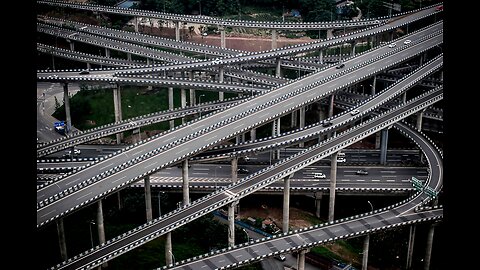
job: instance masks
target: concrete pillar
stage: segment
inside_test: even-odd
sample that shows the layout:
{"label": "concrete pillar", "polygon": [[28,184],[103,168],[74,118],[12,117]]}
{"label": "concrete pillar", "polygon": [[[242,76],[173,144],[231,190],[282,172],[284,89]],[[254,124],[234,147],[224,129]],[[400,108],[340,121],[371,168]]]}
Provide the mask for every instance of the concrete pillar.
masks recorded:
{"label": "concrete pillar", "polygon": [[138,17],[135,17],[134,28],[134,30],[137,34],[139,32]]}
{"label": "concrete pillar", "polygon": [[131,53],[127,53],[127,60],[132,61],[132,54]]}
{"label": "concrete pillar", "polygon": [[180,21],[176,21],[178,22],[175,22],[175,37],[176,37],[175,39],[176,41],[180,41],[180,26],[181,22]]}
{"label": "concrete pillar", "polygon": [[151,61],[150,58],[147,58],[146,61],[147,61],[147,65],[151,65]]}
{"label": "concrete pillar", "polygon": [[[103,215],[103,210],[102,203],[103,199],[99,199],[97,205],[97,225],[98,233],[99,245],[100,245],[106,242],[105,237],[105,233]],[[108,263],[106,262],[102,264],[102,268],[106,268],[108,265]]]}
{"label": "concrete pillar", "polygon": [[223,26],[218,26],[219,32],[220,30],[221,38],[221,48],[226,48],[225,32],[225,27]]}
{"label": "concrete pillar", "polygon": [[182,176],[183,182],[182,186],[183,198],[183,205],[186,205],[190,203],[189,194],[189,188],[188,169],[188,159],[185,159],[182,163]]}
{"label": "concrete pillar", "polygon": [[391,31],[390,37],[390,41],[393,41],[394,39],[394,31]]}
{"label": "concrete pillar", "polygon": [[235,218],[234,220],[235,203],[230,203],[228,206],[228,246],[231,247],[235,245],[235,228],[234,224]]}
{"label": "concrete pillar", "polygon": [[238,162],[238,157],[234,157],[231,162],[231,172],[232,182],[236,182],[238,177],[237,178]]}
{"label": "concrete pillar", "polygon": [[[305,107],[301,107],[299,110],[299,128],[304,128],[305,126]],[[304,142],[300,142],[299,145],[299,147],[303,148],[304,146]]]}
{"label": "concrete pillar", "polygon": [[332,93],[330,97],[329,108],[328,114],[328,118],[332,117],[333,115],[334,102],[335,94]]}
{"label": "concrete pillar", "polygon": [[327,29],[327,39],[335,37],[333,35],[333,29]]}
{"label": "concrete pillar", "polygon": [[367,270],[368,268],[368,260],[369,244],[370,234],[367,234],[364,239],[363,246],[363,251],[362,266],[362,270]]}
{"label": "concrete pillar", "polygon": [[320,50],[319,51],[319,63],[321,64],[325,63],[323,61],[324,50],[322,49]]}
{"label": "concrete pillar", "polygon": [[382,165],[386,165],[387,150],[388,140],[388,128],[386,128],[381,131],[381,149],[380,158],[380,162]]}
{"label": "concrete pillar", "polygon": [[72,40],[69,41],[70,46],[70,50],[72,51],[76,51],[74,49],[74,41]]}
{"label": "concrete pillar", "polygon": [[87,70],[90,70],[91,68],[91,63],[88,63],[87,61]]}
{"label": "concrete pillar", "polygon": [[256,140],[256,128],[254,128],[250,130],[250,140],[252,141]]}
{"label": "concrete pillar", "polygon": [[291,127],[293,128],[297,126],[297,118],[298,112],[299,111],[295,110],[293,112],[292,110],[291,117]]}
{"label": "concrete pillar", "polygon": [[426,110],[422,110],[417,113],[417,119],[416,126],[418,132],[419,130],[419,133],[422,129],[422,123],[423,115],[425,111]]}
{"label": "concrete pillar", "polygon": [[109,48],[105,48],[105,56],[108,58],[112,57],[110,55],[110,49]]}
{"label": "concrete pillar", "polygon": [[121,193],[120,189],[117,193],[118,211],[119,210],[121,210],[123,208],[121,196],[120,191]]}
{"label": "concrete pillar", "polygon": [[70,110],[69,100],[68,87],[68,83],[64,83],[63,85],[64,95],[64,106],[65,108],[67,129],[65,133],[66,134],[70,133],[72,128],[72,124]]}
{"label": "concrete pillar", "polygon": [[319,105],[320,106],[319,113],[319,121],[321,121],[327,118],[327,116],[323,108],[323,106]]}
{"label": "concrete pillar", "polygon": [[439,80],[443,82],[443,71],[444,70],[440,71],[439,76]]}
{"label": "concrete pillar", "polygon": [[355,41],[351,42],[351,48],[352,46],[351,55],[352,57],[355,56],[355,48],[357,43],[358,42]]}
{"label": "concrete pillar", "polygon": [[299,254],[298,252],[297,263],[297,270],[305,270],[305,255],[307,251],[305,250],[300,250]]}
{"label": "concrete pillar", "polygon": [[429,270],[430,268],[430,264],[432,249],[433,244],[434,228],[434,224],[431,224],[430,227],[427,238],[427,242],[425,255],[424,262],[424,270]]}
{"label": "concrete pillar", "polygon": [[[280,131],[281,119],[280,117],[276,119],[272,122],[272,137],[280,135]],[[276,149],[278,150],[273,150],[273,158],[276,159],[280,159],[280,149]]]}
{"label": "concrete pillar", "polygon": [[376,131],[375,138],[375,149],[380,149],[381,135],[381,131],[377,132]]}
{"label": "concrete pillar", "polygon": [[[113,89],[114,108],[115,116],[115,122],[117,122],[122,121],[122,117],[121,100],[121,92],[120,85],[117,85],[117,87]],[[116,136],[117,144],[120,144],[123,139],[123,133],[117,133]]]}
{"label": "concrete pillar", "polygon": [[146,210],[146,216],[147,222],[151,221],[152,219],[152,210],[151,193],[150,180],[149,176],[146,176],[144,179],[145,196]]}
{"label": "concrete pillar", "polygon": [[416,226],[417,225],[413,224],[410,226],[409,237],[407,255],[406,270],[410,270],[411,269],[413,254],[414,243],[415,237]]}
{"label": "concrete pillar", "polygon": [[[181,89],[181,108],[185,108],[186,106],[186,91],[185,89]],[[186,123],[185,122],[185,118],[183,116],[182,118],[182,124]]]}
{"label": "concrete pillar", "polygon": [[402,95],[402,103],[405,104],[406,102],[406,96],[407,92],[404,92]]}
{"label": "concrete pillar", "polygon": [[[196,100],[195,89],[190,89],[190,105],[193,106],[196,104]],[[193,78],[193,71],[189,71],[188,73],[188,77],[191,81]]]}
{"label": "concrete pillar", "polygon": [[338,152],[335,152],[335,153],[331,155],[331,167],[330,176],[329,203],[329,207],[328,220],[329,222],[334,220],[334,214],[335,194],[336,184],[337,164],[337,160]]}
{"label": "concrete pillar", "polygon": [[283,201],[283,212],[282,227],[282,231],[284,232],[288,232],[289,230],[289,212],[290,192],[290,177],[288,176],[284,178],[284,182]]}
{"label": "concrete pillar", "polygon": [[[169,109],[170,110],[172,110],[174,108],[173,93],[173,87],[169,87],[168,90]],[[174,127],[174,120],[170,120],[169,122],[170,126],[170,129],[173,129]]]}
{"label": "concrete pillar", "polygon": [[277,47],[277,33],[276,29],[272,29],[271,31],[272,35],[272,41],[271,46],[272,44],[271,48],[273,49],[276,49]]}
{"label": "concrete pillar", "polygon": [[63,218],[60,218],[56,220],[57,226],[57,231],[59,242],[60,252],[62,260],[65,261],[68,259],[67,254],[66,240],[64,226],[63,222]]}
{"label": "concrete pillar", "polygon": [[316,210],[315,214],[317,218],[320,218],[321,210],[321,201],[323,196],[323,192],[315,192],[315,204]]}
{"label": "concrete pillar", "polygon": [[[224,68],[225,67],[221,66],[219,68],[219,82],[222,83],[224,82]],[[219,92],[219,100],[222,101],[224,100],[224,92]]]}
{"label": "concrete pillar", "polygon": [[172,245],[171,232],[168,232],[165,237],[166,241],[165,242],[165,256],[166,264],[167,266],[173,263],[172,257],[173,257]]}
{"label": "concrete pillar", "polygon": [[280,77],[282,76],[281,71],[281,61],[280,57],[277,57],[276,60],[276,71],[275,75],[276,77]]}

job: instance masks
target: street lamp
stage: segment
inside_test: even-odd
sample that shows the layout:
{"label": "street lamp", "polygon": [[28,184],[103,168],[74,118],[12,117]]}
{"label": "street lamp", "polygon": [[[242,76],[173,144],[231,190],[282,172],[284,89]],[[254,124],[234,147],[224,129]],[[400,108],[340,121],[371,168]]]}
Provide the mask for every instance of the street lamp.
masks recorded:
{"label": "street lamp", "polygon": [[[202,96],[205,97],[205,94],[201,94],[200,96],[199,94],[198,104],[201,104],[201,98]],[[199,117],[201,117],[201,109],[199,112]]]}
{"label": "street lamp", "polygon": [[175,265],[175,259],[174,255],[171,250],[168,250],[168,252],[172,255],[173,259],[173,265]]}
{"label": "street lamp", "polygon": [[247,242],[251,241],[250,240],[250,238],[247,232],[243,227],[242,229],[245,233],[247,237]]}
{"label": "street lamp", "polygon": [[91,225],[93,224],[94,226],[96,223],[94,221],[90,220],[89,223],[90,237],[92,249],[94,247],[93,240]]}
{"label": "street lamp", "polygon": [[373,207],[372,203],[368,200],[367,201],[371,208],[371,212],[373,212]]}
{"label": "street lamp", "polygon": [[161,194],[163,194],[166,192],[160,191],[158,193],[158,208],[159,218],[161,215]]}

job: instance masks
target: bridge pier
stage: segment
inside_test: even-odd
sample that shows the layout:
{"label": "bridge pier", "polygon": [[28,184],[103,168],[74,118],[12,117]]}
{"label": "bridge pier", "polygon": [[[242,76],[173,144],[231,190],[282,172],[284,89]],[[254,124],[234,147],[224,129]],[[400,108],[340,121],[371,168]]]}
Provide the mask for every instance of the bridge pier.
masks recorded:
{"label": "bridge pier", "polygon": [[150,58],[146,58],[147,64],[149,66],[152,64]]}
{"label": "bridge pier", "polygon": [[280,57],[277,57],[276,60],[276,71],[275,76],[278,77],[282,77],[281,66],[281,61]]}
{"label": "bridge pier", "polygon": [[319,63],[321,64],[325,63],[323,61],[324,50],[322,49],[321,49],[319,51]]}
{"label": "bridge pier", "polygon": [[321,210],[321,201],[323,196],[323,192],[316,192],[314,193],[315,199],[315,206],[316,210],[315,214],[317,218],[320,218]]}
{"label": "bridge pier", "polygon": [[[122,117],[121,98],[121,92],[120,85],[117,84],[117,85],[113,90],[114,107],[115,121],[116,122],[122,121]],[[116,137],[117,144],[120,144],[123,139],[123,133],[118,133],[117,132]]]}
{"label": "bridge pier", "polygon": [[388,140],[388,128],[386,128],[381,131],[381,149],[380,158],[380,162],[382,165],[386,165],[387,150]]}
{"label": "bridge pier", "polygon": [[[169,87],[168,90],[169,109],[170,110],[172,110],[174,108],[173,93],[173,87]],[[174,120],[171,120],[169,121],[170,129],[172,129],[174,128]]]}
{"label": "bridge pier", "polygon": [[440,71],[439,75],[439,79],[442,83],[443,81],[443,71],[444,70]]}
{"label": "bridge pier", "polygon": [[117,192],[117,196],[118,210],[121,210],[123,208],[121,196],[121,190],[118,190]]}
{"label": "bridge pier", "polygon": [[66,121],[67,129],[65,132],[65,134],[67,134],[71,132],[72,128],[72,124],[70,110],[69,98],[68,89],[68,83],[63,83],[64,97],[64,104],[66,116]]}
{"label": "bridge pier", "polygon": [[290,176],[288,176],[284,178],[284,182],[283,199],[283,211],[282,226],[282,230],[284,233],[289,231],[289,215],[290,195]]}
{"label": "bridge pier", "polygon": [[226,48],[226,42],[225,31],[225,27],[223,26],[219,26],[219,30],[221,35],[221,48]]}
{"label": "bridge pier", "polygon": [[[221,66],[219,68],[219,82],[222,83],[224,82],[224,68],[225,67]],[[224,92],[219,91],[218,94],[219,92],[219,100],[222,101],[224,100]]]}
{"label": "bridge pier", "polygon": [[139,31],[138,17],[135,17],[134,28],[134,30],[137,34]]}
{"label": "bridge pier", "polygon": [[381,135],[381,131],[377,132],[375,134],[375,149],[380,149]]}
{"label": "bridge pier", "polygon": [[417,118],[416,127],[417,131],[421,132],[422,130],[422,125],[423,115],[426,109],[424,109],[422,110],[417,113]]}
{"label": "bridge pier", "polygon": [[413,251],[414,245],[415,235],[416,225],[414,224],[413,223],[410,227],[408,244],[407,257],[406,266],[406,270],[410,270],[411,268],[413,255]]}
{"label": "bridge pier", "polygon": [[235,244],[235,227],[234,223],[235,219],[234,217],[235,207],[237,202],[233,202],[228,205],[228,245],[229,247],[233,247]]}
{"label": "bridge pier", "polygon": [[351,44],[352,52],[351,50],[351,55],[352,57],[355,56],[355,47],[357,43],[355,40],[350,43]]}
{"label": "bridge pier", "polygon": [[369,244],[370,234],[367,234],[364,239],[363,246],[363,251],[362,266],[362,270],[367,270],[368,268],[368,260]]}
{"label": "bridge pier", "polygon": [[59,242],[60,254],[63,261],[65,261],[68,259],[67,254],[66,240],[64,226],[63,222],[63,218],[60,218],[56,220],[57,226],[57,231]]}
{"label": "bridge pier", "polygon": [[87,62],[87,70],[90,70],[91,68],[91,63]]}
{"label": "bridge pier", "polygon": [[147,175],[144,179],[145,198],[146,210],[146,218],[147,222],[151,221],[153,219],[152,212],[151,192],[150,181],[150,177],[148,176]]}
{"label": "bridge pier", "polygon": [[[196,104],[196,98],[195,89],[190,89],[190,105],[193,106]],[[193,72],[191,71],[189,72],[188,73],[189,79],[192,80],[193,78]]]}
{"label": "bridge pier", "polygon": [[[299,128],[304,128],[305,126],[305,106],[304,106],[299,109]],[[300,142],[299,145],[299,147],[303,148],[304,146],[304,142]]]}
{"label": "bridge pier", "polygon": [[256,140],[256,128],[254,128],[250,130],[250,140],[252,141]]}
{"label": "bridge pier", "polygon": [[[99,199],[97,205],[97,225],[98,233],[99,245],[105,243],[105,232],[103,216],[103,210],[102,203],[103,199]],[[108,263],[106,262],[102,264],[102,267],[105,268],[108,266]]]}
{"label": "bridge pier", "polygon": [[186,160],[182,161],[182,176],[183,182],[182,186],[183,200],[183,204],[184,206],[189,204],[190,203],[189,192],[189,185],[188,166],[188,159],[184,159]]}
{"label": "bridge pier", "polygon": [[74,43],[74,41],[72,40],[67,39],[67,40],[69,43],[70,49],[71,51],[75,51],[74,46],[75,48]]}
{"label": "bridge pier", "polygon": [[[186,106],[186,91],[185,89],[181,89],[181,108],[185,108]],[[185,122],[185,117],[183,117],[181,119],[183,125]]]}
{"label": "bridge pier", "polygon": [[271,32],[272,36],[272,40],[271,47],[273,49],[277,49],[277,31],[276,29],[272,29]]}
{"label": "bridge pier", "polygon": [[333,116],[334,102],[335,94],[331,94],[330,98],[329,107],[328,114],[328,118],[331,118]]}
{"label": "bridge pier", "polygon": [[307,252],[307,250],[305,249],[303,249],[299,251],[297,258],[297,270],[305,270],[305,255]]}
{"label": "bridge pier", "polygon": [[373,80],[372,84],[371,93],[372,96],[375,95],[376,88],[376,84],[377,78],[376,80],[376,76],[377,75],[373,76]]}
{"label": "bridge pier", "polygon": [[105,56],[108,58],[112,57],[110,55],[110,49],[109,48],[105,48]]}
{"label": "bridge pier", "polygon": [[238,157],[234,157],[231,161],[231,173],[232,181],[233,183],[237,181],[238,179],[237,171],[238,167]]}
{"label": "bridge pier", "polygon": [[331,165],[330,176],[329,203],[329,207],[328,220],[329,222],[334,220],[334,214],[335,196],[336,184],[337,164],[337,160],[338,152],[336,152],[331,155]]}
{"label": "bridge pier", "polygon": [[132,54],[131,53],[127,53],[127,60],[132,61]]}
{"label": "bridge pier", "polygon": [[327,39],[333,38],[334,37],[333,33],[333,29],[327,29],[327,33],[326,31],[327,35]]}
{"label": "bridge pier", "polygon": [[430,264],[432,249],[433,243],[434,229],[435,225],[431,223],[430,228],[427,237],[427,242],[425,255],[424,262],[424,270],[429,270],[430,268]]}
{"label": "bridge pier", "polygon": [[180,41],[180,26],[181,22],[180,21],[176,21],[175,23],[174,21],[175,27],[175,39],[176,41]]}
{"label": "bridge pier", "polygon": [[291,117],[291,127],[293,128],[297,126],[297,118],[298,112],[299,111],[295,110],[293,112],[292,110]]}
{"label": "bridge pier", "polygon": [[406,102],[406,98],[407,92],[404,92],[402,95],[402,103],[405,104]]}
{"label": "bridge pier", "polygon": [[165,256],[166,264],[167,266],[172,264],[173,263],[172,256],[173,256],[172,249],[172,245],[171,232],[168,232],[165,236]]}
{"label": "bridge pier", "polygon": [[[272,137],[280,135],[280,127],[281,123],[280,122],[281,118],[279,116],[278,118],[273,120],[272,125]],[[280,159],[280,149],[276,149],[278,150],[274,150],[272,159]]]}

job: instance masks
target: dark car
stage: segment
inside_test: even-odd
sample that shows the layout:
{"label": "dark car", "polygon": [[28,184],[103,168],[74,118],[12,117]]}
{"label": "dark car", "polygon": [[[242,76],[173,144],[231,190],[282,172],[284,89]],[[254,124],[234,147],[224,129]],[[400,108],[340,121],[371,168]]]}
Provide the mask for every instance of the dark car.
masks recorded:
{"label": "dark car", "polygon": [[345,65],[346,64],[343,63],[339,64],[337,67],[336,65],[336,69],[340,69],[344,67]]}
{"label": "dark car", "polygon": [[286,257],[284,255],[280,254],[281,255],[274,256],[274,258],[281,261],[285,261],[286,259]]}
{"label": "dark car", "polygon": [[245,168],[239,168],[237,171],[238,173],[243,174],[248,174],[249,172],[249,170]]}
{"label": "dark car", "polygon": [[82,70],[82,71],[78,73],[82,75],[89,74],[89,71],[87,70]]}
{"label": "dark car", "polygon": [[368,175],[368,171],[363,169],[361,169],[355,172],[357,173],[355,174],[360,175]]}
{"label": "dark car", "polygon": [[321,125],[324,127],[328,127],[332,125],[333,123],[330,121],[326,121],[328,122],[325,122]]}

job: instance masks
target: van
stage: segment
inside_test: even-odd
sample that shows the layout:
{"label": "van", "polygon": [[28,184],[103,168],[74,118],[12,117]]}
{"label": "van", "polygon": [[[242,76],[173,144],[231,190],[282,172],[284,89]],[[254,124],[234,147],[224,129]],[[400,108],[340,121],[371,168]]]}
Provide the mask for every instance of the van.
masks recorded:
{"label": "van", "polygon": [[316,172],[318,173],[314,173],[314,178],[319,179],[325,179],[326,177],[326,175],[325,174],[321,172]]}

